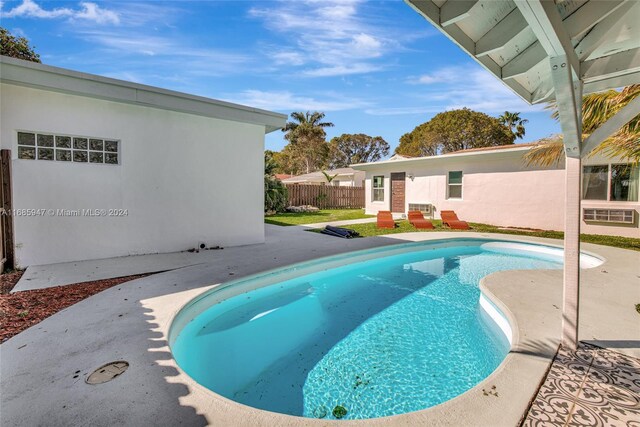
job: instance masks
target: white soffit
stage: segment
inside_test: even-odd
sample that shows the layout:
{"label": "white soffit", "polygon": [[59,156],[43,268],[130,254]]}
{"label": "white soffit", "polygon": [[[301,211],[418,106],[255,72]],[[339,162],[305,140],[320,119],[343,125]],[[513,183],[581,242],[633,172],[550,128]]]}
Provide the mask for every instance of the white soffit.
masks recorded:
{"label": "white soffit", "polygon": [[545,47],[545,40],[539,40],[530,24],[543,26],[544,32],[551,34],[567,34],[576,56],[580,79],[584,84],[584,94],[640,83],[640,0],[516,0],[525,3],[552,3],[557,10],[557,28],[544,23],[527,21],[521,8],[512,0],[404,0],[408,4],[528,103],[534,104],[555,100],[549,58]]}

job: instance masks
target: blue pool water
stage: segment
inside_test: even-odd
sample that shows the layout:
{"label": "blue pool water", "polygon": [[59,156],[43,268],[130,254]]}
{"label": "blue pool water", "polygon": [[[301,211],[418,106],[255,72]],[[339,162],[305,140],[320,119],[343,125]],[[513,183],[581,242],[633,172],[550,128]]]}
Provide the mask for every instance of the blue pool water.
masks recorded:
{"label": "blue pool water", "polygon": [[[496,369],[509,351],[509,343],[504,334],[479,305],[480,292],[478,285],[481,278],[495,271],[521,269],[553,269],[561,267],[561,252],[535,245],[502,245],[483,241],[458,241],[454,244],[413,245],[403,252],[389,255],[389,248],[373,252],[371,259],[352,262],[344,255],[344,265],[327,269],[313,264],[315,272],[306,274],[303,267],[293,279],[289,268],[286,280],[278,281],[278,273],[268,273],[269,285],[235,295],[232,286],[206,294],[178,315],[171,331],[172,352],[180,367],[200,384],[221,395],[240,403],[265,410],[307,417],[334,419],[332,411],[339,404],[347,410],[346,419],[363,419],[399,414],[431,407],[457,396],[480,382]],[[238,284],[239,289],[255,288],[263,278],[258,277]]]}

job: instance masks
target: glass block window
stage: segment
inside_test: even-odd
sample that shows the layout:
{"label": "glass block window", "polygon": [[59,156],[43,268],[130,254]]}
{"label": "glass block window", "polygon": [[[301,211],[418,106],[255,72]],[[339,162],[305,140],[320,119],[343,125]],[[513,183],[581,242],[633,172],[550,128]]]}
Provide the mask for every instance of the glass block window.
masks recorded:
{"label": "glass block window", "polygon": [[116,140],[107,140],[99,138],[79,136],[57,135],[48,133],[26,132],[20,131],[18,135],[18,159],[43,160],[64,162],[102,164],[119,165],[120,142]]}
{"label": "glass block window", "polygon": [[447,198],[452,199],[462,199],[462,183],[463,171],[449,171],[448,174],[448,191]]}
{"label": "glass block window", "polygon": [[384,201],[384,176],[374,176],[372,180],[372,201]]}

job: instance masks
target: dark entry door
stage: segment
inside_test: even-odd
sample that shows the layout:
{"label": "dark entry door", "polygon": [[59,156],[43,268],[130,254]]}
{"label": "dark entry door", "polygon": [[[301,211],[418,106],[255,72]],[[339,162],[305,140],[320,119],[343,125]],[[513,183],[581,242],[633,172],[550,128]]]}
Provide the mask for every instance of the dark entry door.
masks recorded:
{"label": "dark entry door", "polygon": [[395,213],[405,213],[405,172],[401,173],[391,173],[391,211]]}

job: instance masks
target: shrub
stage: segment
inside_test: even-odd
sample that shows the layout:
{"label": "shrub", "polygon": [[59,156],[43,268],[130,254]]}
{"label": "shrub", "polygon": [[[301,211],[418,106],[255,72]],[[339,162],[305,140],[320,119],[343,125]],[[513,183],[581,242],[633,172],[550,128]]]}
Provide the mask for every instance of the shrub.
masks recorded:
{"label": "shrub", "polygon": [[284,212],[288,203],[288,192],[286,186],[280,181],[274,177],[265,175],[264,179],[265,203],[265,212]]}

